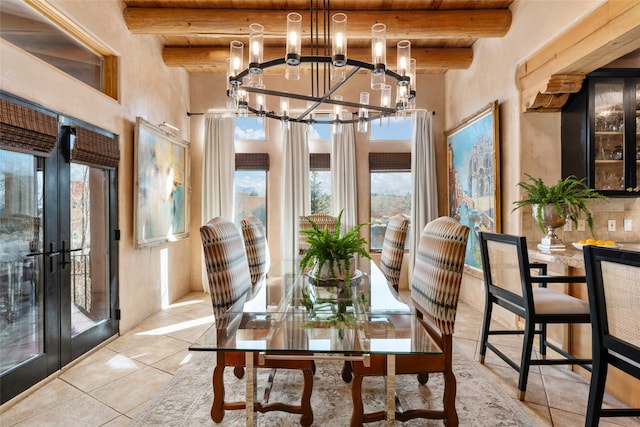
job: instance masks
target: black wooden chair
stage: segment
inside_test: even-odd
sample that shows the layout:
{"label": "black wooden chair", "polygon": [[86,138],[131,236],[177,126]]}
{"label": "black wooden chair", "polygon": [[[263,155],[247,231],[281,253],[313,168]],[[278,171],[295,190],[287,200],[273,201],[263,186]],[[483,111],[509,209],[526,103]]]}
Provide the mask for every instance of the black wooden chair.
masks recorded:
{"label": "black wooden chair", "polygon": [[[484,316],[479,354],[480,363],[484,363],[487,347],[519,373],[518,387],[520,400],[524,400],[530,365],[578,364],[590,371],[591,359],[581,359],[575,357],[547,340],[547,324],[590,323],[589,302],[545,287],[550,283],[577,283],[586,281],[585,276],[547,276],[546,264],[529,262],[525,237],[485,232],[480,232],[481,251],[486,295]],[[490,326],[494,304],[523,318],[525,323],[524,329],[500,330],[491,330]],[[523,335],[523,341],[519,365],[489,341],[489,337],[497,335]],[[535,335],[539,336],[539,345],[540,359],[532,359],[532,352]],[[547,347],[560,355],[553,359],[546,359]],[[538,269],[538,275],[531,275],[531,269]]]}
{"label": "black wooden chair", "polygon": [[623,417],[640,416],[640,408],[602,408],[608,366],[611,365],[640,380],[640,253],[609,248],[586,246],[584,250],[584,256],[590,306],[592,316],[593,364],[585,426],[598,426],[601,417]]}

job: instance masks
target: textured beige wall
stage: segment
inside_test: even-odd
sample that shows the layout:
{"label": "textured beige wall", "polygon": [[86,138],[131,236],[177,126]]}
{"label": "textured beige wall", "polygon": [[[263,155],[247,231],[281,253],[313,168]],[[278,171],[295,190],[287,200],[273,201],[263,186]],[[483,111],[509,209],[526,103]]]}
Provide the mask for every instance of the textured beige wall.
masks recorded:
{"label": "textured beige wall", "polygon": [[[520,113],[519,91],[516,82],[516,67],[536,51],[602,2],[587,0],[540,0],[536,1],[516,0],[512,5],[513,19],[511,28],[506,37],[480,40],[474,44],[474,60],[470,70],[450,71],[445,76],[446,100],[446,127],[451,128],[496,99],[499,103],[501,175],[500,179],[501,231],[512,234],[534,233],[531,238],[540,238],[531,227],[527,226],[529,219],[523,220],[525,213],[520,211],[512,212],[513,201],[520,199],[519,189],[515,184],[523,179],[526,173],[551,181],[559,180],[561,172],[560,113]],[[485,303],[480,274],[466,274],[462,289],[462,299],[481,309]]]}
{"label": "textured beige wall", "polygon": [[119,245],[119,295],[121,312],[120,331],[125,332],[134,327],[147,317],[160,309],[163,301],[172,301],[189,291],[190,271],[187,267],[190,257],[189,240],[138,250],[133,247],[133,178],[134,128],[136,116],[140,116],[155,124],[165,121],[182,129],[179,136],[189,141],[189,123],[186,114],[189,103],[189,76],[184,70],[164,67],[161,55],[161,46],[155,37],[132,35],[124,24],[120,2],[116,0],[82,1],[56,1],[58,7],[120,56],[120,100],[114,100],[6,43],[0,40],[0,89],[66,115],[82,120],[119,135],[121,160],[118,172],[119,190],[119,223],[122,239]]}

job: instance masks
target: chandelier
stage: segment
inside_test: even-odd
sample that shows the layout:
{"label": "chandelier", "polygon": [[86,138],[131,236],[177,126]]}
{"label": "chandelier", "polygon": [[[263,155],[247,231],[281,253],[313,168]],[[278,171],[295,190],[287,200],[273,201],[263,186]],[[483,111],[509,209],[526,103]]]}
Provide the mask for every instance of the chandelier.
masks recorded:
{"label": "chandelier", "polygon": [[[386,61],[386,25],[376,22],[371,28],[371,62],[350,58],[347,53],[347,14],[336,13],[329,19],[330,13],[329,0],[324,0],[322,7],[310,0],[310,53],[306,56],[302,51],[302,14],[293,11],[287,15],[286,50],[283,56],[264,61],[264,26],[255,22],[249,26],[247,67],[244,66],[244,43],[237,40],[231,41],[227,72],[228,78],[227,94],[239,116],[245,116],[251,113],[260,118],[265,117],[280,120],[286,127],[292,122],[333,124],[335,133],[341,132],[342,123],[357,123],[358,132],[368,132],[368,122],[376,119],[403,114],[406,110],[415,108],[416,61],[411,58],[411,42],[407,40],[398,41],[396,49],[397,63],[395,72],[388,68]],[[301,79],[301,64],[309,63],[311,69],[310,76],[311,84],[310,93],[306,94],[269,89],[264,85],[263,74],[265,70],[275,67],[283,68],[284,79],[292,81]],[[361,71],[370,73],[370,86],[376,96],[371,96],[370,92],[360,92],[357,100],[347,100],[335,93]],[[315,114],[316,109],[323,104],[333,105],[333,111],[327,120],[319,120]],[[289,106],[289,100],[307,101],[305,111],[293,112]],[[267,111],[267,97],[279,97],[279,111]],[[395,102],[392,102],[392,85],[386,81],[395,82],[396,92]],[[322,19],[324,31],[319,31],[319,19]],[[347,108],[358,109],[351,112]]]}

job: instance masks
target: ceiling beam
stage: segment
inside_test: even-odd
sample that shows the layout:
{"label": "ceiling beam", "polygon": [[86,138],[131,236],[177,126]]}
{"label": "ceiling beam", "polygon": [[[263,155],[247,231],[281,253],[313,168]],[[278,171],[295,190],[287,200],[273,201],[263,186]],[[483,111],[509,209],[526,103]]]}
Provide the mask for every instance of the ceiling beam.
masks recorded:
{"label": "ceiling beam", "polygon": [[562,34],[552,40],[518,67],[516,75],[521,94],[521,111],[558,111],[565,104],[569,94],[579,91],[584,75],[604,66],[616,59],[640,48],[640,1],[631,1],[609,0]]}
{"label": "ceiling beam", "polygon": [[[392,40],[412,39],[468,38],[503,37],[510,28],[512,16],[510,9],[485,10],[407,10],[384,11],[356,10],[348,12],[348,38],[363,39],[370,38],[372,25],[379,22],[384,23],[387,27],[387,37]],[[209,37],[225,37],[234,36],[247,38],[249,33],[249,25],[256,21],[264,26],[265,38],[282,38],[286,32],[286,19],[287,11],[279,10],[241,9],[131,8],[127,7],[123,13],[127,27],[133,34],[144,34],[160,36],[190,36],[205,35]],[[303,35],[309,37],[308,11],[301,11],[303,18]]]}
{"label": "ceiling beam", "polygon": [[[163,52],[163,59],[167,66],[188,68],[201,67],[215,73],[226,73],[226,61],[229,56],[229,48],[207,47],[164,47]],[[468,69],[473,61],[473,50],[469,48],[442,49],[428,48],[413,48],[411,57],[416,59],[418,73],[433,73],[438,72],[442,73],[449,69]],[[371,61],[371,49],[349,49],[348,53],[350,58],[366,61]],[[265,48],[264,61],[284,56],[284,47],[280,48]],[[396,65],[392,63],[392,68]]]}

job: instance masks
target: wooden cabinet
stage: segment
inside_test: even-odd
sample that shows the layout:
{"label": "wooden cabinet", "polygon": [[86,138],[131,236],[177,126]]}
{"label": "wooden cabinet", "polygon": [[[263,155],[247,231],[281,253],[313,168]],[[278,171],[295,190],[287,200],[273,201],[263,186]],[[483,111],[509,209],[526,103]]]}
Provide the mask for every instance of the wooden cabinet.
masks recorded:
{"label": "wooden cabinet", "polygon": [[589,186],[609,196],[626,197],[640,197],[640,70],[634,69],[600,71],[594,72],[587,77],[583,89],[569,100],[563,109],[562,116],[562,176],[574,175],[587,179]]}

